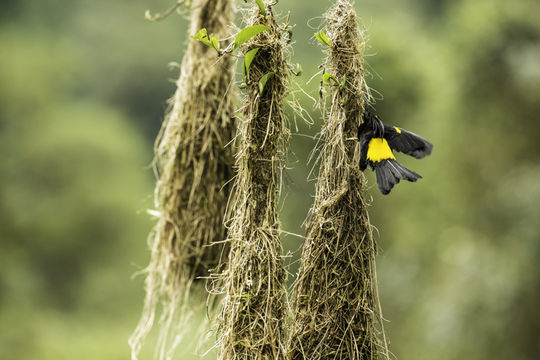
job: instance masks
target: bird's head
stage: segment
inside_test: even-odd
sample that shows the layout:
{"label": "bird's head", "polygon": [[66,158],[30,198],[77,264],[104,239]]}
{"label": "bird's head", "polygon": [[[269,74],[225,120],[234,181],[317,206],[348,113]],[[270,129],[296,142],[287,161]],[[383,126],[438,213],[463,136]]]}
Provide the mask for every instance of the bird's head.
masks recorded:
{"label": "bird's head", "polygon": [[382,122],[377,115],[372,114],[366,110],[363,114],[362,118],[362,122],[358,129],[358,139],[365,138],[380,138],[384,137],[384,126]]}

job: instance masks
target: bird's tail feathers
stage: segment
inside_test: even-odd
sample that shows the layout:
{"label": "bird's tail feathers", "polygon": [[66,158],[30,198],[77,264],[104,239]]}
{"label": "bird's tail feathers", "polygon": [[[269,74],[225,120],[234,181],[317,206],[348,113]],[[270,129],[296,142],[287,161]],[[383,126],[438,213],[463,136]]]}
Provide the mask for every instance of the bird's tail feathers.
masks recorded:
{"label": "bird's tail feathers", "polygon": [[406,180],[411,182],[415,182],[422,177],[418,174],[402,165],[394,159],[388,159],[381,161],[374,164],[376,175],[377,184],[381,192],[386,195],[390,192],[394,185],[400,182],[400,180]]}

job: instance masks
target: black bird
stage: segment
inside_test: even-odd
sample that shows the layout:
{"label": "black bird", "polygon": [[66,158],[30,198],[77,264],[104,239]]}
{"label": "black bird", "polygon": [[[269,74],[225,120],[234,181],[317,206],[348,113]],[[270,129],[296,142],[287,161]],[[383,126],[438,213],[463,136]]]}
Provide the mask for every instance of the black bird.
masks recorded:
{"label": "black bird", "polygon": [[433,147],[431,143],[419,136],[413,133],[397,127],[384,125],[378,116],[366,111],[363,114],[363,121],[358,130],[358,138],[360,142],[361,149],[360,160],[360,170],[364,171],[368,164],[375,171],[378,187],[383,194],[388,194],[394,186],[402,179],[414,182],[421,178],[420,175],[397,162],[392,150],[404,153],[419,159],[431,154]]}

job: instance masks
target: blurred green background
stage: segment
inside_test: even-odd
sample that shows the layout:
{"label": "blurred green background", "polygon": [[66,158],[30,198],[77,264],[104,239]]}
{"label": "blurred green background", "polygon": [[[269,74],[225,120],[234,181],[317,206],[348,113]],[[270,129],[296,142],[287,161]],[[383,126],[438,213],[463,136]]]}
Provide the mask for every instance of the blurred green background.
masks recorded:
{"label": "blurred green background", "polygon": [[[399,184],[388,197],[378,194],[373,175],[368,173],[373,201],[370,212],[381,251],[378,261],[380,290],[392,351],[401,359],[537,359],[540,352],[540,154],[540,20],[540,3],[536,0],[357,0],[355,6],[369,35],[369,85],[378,92],[377,111],[385,121],[415,131],[435,143],[434,155],[422,161],[400,156],[402,162],[425,177],[418,184]],[[147,236],[153,224],[144,210],[152,205],[153,174],[150,168],[152,146],[178,73],[167,68],[169,61],[180,62],[187,40],[185,16],[174,15],[162,23],[149,23],[142,18],[147,8],[157,11],[167,8],[173,0],[66,1],[4,0],[0,6],[0,181],[0,359],[129,359],[127,339],[138,320],[143,300],[142,278],[130,279],[132,274],[146,265],[149,256]],[[332,4],[329,0],[281,1],[276,8],[284,15],[290,10],[295,27],[293,61],[302,64],[305,74],[296,81],[313,96],[318,97],[318,78],[305,85],[323,59],[312,33],[322,26],[321,14]],[[302,135],[293,135],[281,216],[285,231],[302,234],[301,224],[313,199],[314,181],[306,181],[312,164],[305,163],[315,141]],[[321,128],[320,115],[306,96],[298,98],[316,121],[311,127],[298,120],[299,134],[315,135]],[[301,238],[284,236],[284,249],[291,254],[289,272],[296,274]],[[178,359],[194,359],[192,347],[183,347]]]}

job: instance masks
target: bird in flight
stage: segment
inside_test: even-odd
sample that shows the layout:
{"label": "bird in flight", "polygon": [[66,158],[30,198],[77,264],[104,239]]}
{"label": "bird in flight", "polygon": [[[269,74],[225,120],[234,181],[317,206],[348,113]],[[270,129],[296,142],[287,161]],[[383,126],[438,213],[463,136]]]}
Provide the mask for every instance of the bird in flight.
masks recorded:
{"label": "bird in flight", "polygon": [[422,177],[415,172],[407,168],[398,162],[393,154],[393,150],[406,154],[419,159],[431,154],[433,148],[432,144],[423,138],[413,133],[395,126],[390,126],[384,125],[381,119],[376,115],[371,114],[368,110],[363,112],[363,121],[358,129],[358,137],[360,144],[361,151],[360,158],[360,170],[364,171],[368,165],[375,171],[378,187],[383,194],[388,194],[394,186],[402,180],[415,182]]}

